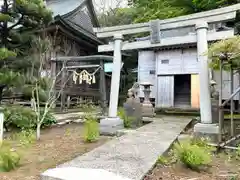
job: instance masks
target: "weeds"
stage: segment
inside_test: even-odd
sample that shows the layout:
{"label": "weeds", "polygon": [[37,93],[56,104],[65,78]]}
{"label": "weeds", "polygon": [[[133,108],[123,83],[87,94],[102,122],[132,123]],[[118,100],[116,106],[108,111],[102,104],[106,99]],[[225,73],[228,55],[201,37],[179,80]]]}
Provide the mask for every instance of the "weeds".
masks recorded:
{"label": "weeds", "polygon": [[212,157],[211,156],[211,152],[212,150],[203,139],[199,140],[195,139],[190,139],[192,140],[187,140],[183,142],[174,144],[174,152],[177,158],[185,165],[189,168],[193,170],[199,171],[203,169],[202,168],[207,166],[210,165]]}
{"label": "weeds", "polygon": [[131,128],[133,119],[133,117],[131,117],[127,116],[123,108],[119,108],[118,113],[118,117],[119,115],[120,119],[122,119],[124,123],[124,127],[127,128]]}
{"label": "weeds", "polygon": [[2,142],[0,149],[0,172],[8,172],[14,169],[18,166],[20,161],[20,157],[19,153],[15,150],[11,148],[10,144],[9,144],[6,140]]}
{"label": "weeds", "polygon": [[99,129],[99,125],[97,121],[97,118],[92,115],[87,115],[86,117],[85,115],[84,131],[84,141],[87,142],[92,142],[97,141],[100,135]]}
{"label": "weeds", "polygon": [[23,130],[20,132],[13,135],[12,139],[18,141],[21,146],[27,147],[32,144],[36,142],[36,137],[35,133],[36,134],[34,130],[30,129],[26,130]]}

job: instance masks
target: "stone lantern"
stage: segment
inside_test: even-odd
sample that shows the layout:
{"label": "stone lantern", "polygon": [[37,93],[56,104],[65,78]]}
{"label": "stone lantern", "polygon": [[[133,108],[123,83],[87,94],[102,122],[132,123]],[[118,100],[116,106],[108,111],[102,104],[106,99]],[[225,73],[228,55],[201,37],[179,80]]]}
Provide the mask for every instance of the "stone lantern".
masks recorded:
{"label": "stone lantern", "polygon": [[212,122],[214,123],[218,123],[219,117],[219,92],[217,91],[215,85],[216,87],[216,82],[213,80],[211,80],[210,83],[211,100],[212,118]]}
{"label": "stone lantern", "polygon": [[150,101],[150,95],[151,91],[150,87],[153,86],[150,82],[144,82],[139,85],[141,85],[145,88],[143,89],[144,95],[144,102],[142,104],[142,109],[143,117],[154,117],[155,115],[154,108],[151,102]]}

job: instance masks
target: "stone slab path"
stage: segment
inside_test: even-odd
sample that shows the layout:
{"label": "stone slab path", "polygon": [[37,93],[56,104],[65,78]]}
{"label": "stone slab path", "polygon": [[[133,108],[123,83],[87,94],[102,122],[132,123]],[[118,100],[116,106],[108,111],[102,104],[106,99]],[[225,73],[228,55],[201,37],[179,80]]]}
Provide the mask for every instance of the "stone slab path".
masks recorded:
{"label": "stone slab path", "polygon": [[[142,127],[136,130],[128,132],[128,133],[120,137],[116,138],[97,148],[85,154],[74,159],[59,166],[61,168],[65,167],[69,167],[101,169],[105,170],[133,180],[140,180],[154,165],[158,157],[168,150],[168,149],[178,136],[191,121],[191,118],[173,117],[166,116],[160,119],[157,118],[153,119],[153,122]],[[45,177],[48,173],[47,172],[43,174]],[[43,175],[41,179],[45,179]]]}

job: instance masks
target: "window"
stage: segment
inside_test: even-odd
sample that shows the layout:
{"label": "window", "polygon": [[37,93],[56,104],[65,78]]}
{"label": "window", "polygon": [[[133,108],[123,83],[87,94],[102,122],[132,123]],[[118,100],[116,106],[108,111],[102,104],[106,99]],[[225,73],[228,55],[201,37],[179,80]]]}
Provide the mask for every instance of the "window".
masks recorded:
{"label": "window", "polygon": [[161,60],[161,64],[169,64],[169,60],[167,59],[165,60]]}
{"label": "window", "polygon": [[155,70],[151,70],[150,69],[149,74],[154,75],[155,74]]}

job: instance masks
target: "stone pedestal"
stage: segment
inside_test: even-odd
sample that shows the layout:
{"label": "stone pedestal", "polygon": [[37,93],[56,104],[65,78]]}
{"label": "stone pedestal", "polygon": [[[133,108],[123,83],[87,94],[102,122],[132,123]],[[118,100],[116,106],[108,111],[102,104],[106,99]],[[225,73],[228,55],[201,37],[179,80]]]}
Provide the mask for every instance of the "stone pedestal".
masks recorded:
{"label": "stone pedestal", "polygon": [[211,142],[218,142],[218,138],[219,128],[218,124],[211,124],[197,123],[194,127],[194,136],[197,137],[202,137],[209,138]]}
{"label": "stone pedestal", "polygon": [[140,84],[140,85],[144,86],[144,91],[143,89],[144,95],[144,102],[142,104],[142,116],[145,117],[153,117],[155,116],[155,112],[153,106],[150,101],[150,95],[151,91],[150,88],[152,85],[151,83],[145,82]]}
{"label": "stone pedestal", "polygon": [[219,100],[213,98],[211,99],[212,111],[212,121],[214,124],[218,124],[219,120]]}
{"label": "stone pedestal", "polygon": [[123,120],[118,117],[106,117],[108,118],[101,119],[100,122],[100,134],[103,135],[112,136],[116,135],[118,131],[124,129],[124,125]]}

